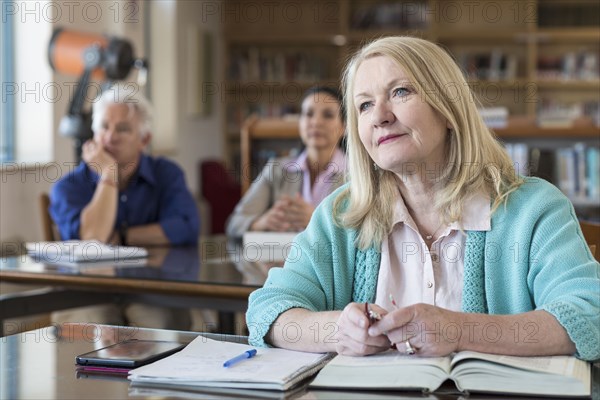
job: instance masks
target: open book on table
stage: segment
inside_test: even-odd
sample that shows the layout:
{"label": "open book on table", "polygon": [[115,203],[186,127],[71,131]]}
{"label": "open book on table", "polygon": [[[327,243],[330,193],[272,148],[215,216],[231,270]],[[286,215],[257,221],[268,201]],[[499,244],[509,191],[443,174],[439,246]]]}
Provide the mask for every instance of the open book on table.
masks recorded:
{"label": "open book on table", "polygon": [[567,356],[541,357],[519,357],[494,355],[467,351],[458,353],[452,357],[424,358],[403,355],[393,349],[384,353],[363,357],[337,356],[321,370],[310,386],[314,388],[336,388],[374,390],[420,390],[432,392],[438,389],[446,379],[451,379],[460,391],[469,392],[482,392],[546,396],[589,396],[591,392],[591,371],[589,363]]}
{"label": "open book on table", "polygon": [[148,365],[130,371],[129,378],[134,384],[151,384],[154,388],[158,385],[180,388],[208,387],[277,390],[288,390],[317,372],[332,357],[328,354],[306,353],[274,348],[259,348],[255,356],[227,368],[223,367],[224,362],[251,349],[249,345],[213,340],[199,336],[179,352]]}
{"label": "open book on table", "polygon": [[34,242],[26,243],[26,248],[28,253],[34,260],[62,266],[106,266],[108,262],[120,266],[128,266],[126,265],[138,266],[143,265],[142,260],[148,257],[148,253],[146,249],[140,247],[124,246],[114,246],[105,244],[95,240],[71,240],[67,241],[47,242]]}

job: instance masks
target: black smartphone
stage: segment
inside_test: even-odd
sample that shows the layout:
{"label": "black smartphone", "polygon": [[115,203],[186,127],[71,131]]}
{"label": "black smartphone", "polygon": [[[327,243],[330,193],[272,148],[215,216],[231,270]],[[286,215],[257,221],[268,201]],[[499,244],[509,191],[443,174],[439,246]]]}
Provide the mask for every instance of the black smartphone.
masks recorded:
{"label": "black smartphone", "polygon": [[155,361],[170,355],[184,348],[185,345],[178,342],[164,341],[140,340],[127,340],[113,345],[80,355],[76,357],[76,363],[81,366],[91,366],[121,368],[135,368]]}

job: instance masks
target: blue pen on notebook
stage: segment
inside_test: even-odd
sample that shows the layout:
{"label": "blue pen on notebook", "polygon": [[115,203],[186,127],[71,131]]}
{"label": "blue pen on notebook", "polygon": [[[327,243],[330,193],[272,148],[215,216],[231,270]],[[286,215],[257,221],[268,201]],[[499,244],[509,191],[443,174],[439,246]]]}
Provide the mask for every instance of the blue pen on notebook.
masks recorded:
{"label": "blue pen on notebook", "polygon": [[224,362],[223,367],[229,367],[239,362],[253,357],[257,354],[257,350],[255,349],[251,349],[235,357]]}

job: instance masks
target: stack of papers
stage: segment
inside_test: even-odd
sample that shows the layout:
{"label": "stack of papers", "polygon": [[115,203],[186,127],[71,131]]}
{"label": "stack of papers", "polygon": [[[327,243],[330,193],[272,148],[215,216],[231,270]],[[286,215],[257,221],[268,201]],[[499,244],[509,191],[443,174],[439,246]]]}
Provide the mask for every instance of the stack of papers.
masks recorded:
{"label": "stack of papers", "polygon": [[294,251],[297,251],[292,244],[298,232],[270,232],[250,231],[245,233],[243,237],[244,255],[245,259],[267,263],[278,262],[283,262],[288,256],[297,257]]}
{"label": "stack of papers", "polygon": [[101,265],[111,264],[116,266],[131,265],[140,266],[148,256],[147,250],[139,247],[123,246],[111,246],[95,240],[71,240],[69,241],[47,242],[36,242],[26,243],[26,248],[28,253],[34,260],[57,265],[66,266],[78,266]]}
{"label": "stack of papers", "polygon": [[184,389],[201,388],[235,388],[244,389],[287,390],[292,388],[321,369],[332,356],[328,354],[308,353],[275,348],[259,348],[255,356],[226,368],[224,362],[251,349],[249,345],[213,340],[199,336],[181,351],[151,364],[130,371],[129,378],[133,383]]}

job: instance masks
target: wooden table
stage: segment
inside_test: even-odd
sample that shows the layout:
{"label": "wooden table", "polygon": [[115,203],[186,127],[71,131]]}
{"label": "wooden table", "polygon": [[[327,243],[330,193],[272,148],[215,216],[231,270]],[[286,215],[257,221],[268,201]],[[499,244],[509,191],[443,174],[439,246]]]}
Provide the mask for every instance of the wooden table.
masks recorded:
{"label": "wooden table", "polygon": [[190,308],[194,307],[214,309],[221,312],[221,323],[227,326],[222,331],[232,332],[233,323],[231,311],[245,311],[249,294],[263,284],[267,270],[262,270],[252,261],[246,261],[238,244],[229,243],[223,238],[201,240],[198,246],[149,248],[150,256],[145,267],[129,267],[109,265],[102,267],[76,268],[60,267],[50,264],[36,261],[25,255],[16,257],[0,259],[0,281],[47,286],[43,289],[0,296],[0,320],[54,311],[62,309],[111,302],[141,302],[165,306]]}
{"label": "wooden table", "polygon": [[[123,377],[83,374],[76,371],[75,356],[128,339],[165,340],[188,343],[200,334],[213,339],[247,343],[247,337],[228,335],[164,330],[90,324],[65,324],[57,326],[48,327],[0,338],[0,400],[37,399],[122,399],[130,398],[143,399],[165,399],[236,398],[236,395],[217,394],[199,391],[178,391],[158,389],[137,390]],[[334,399],[396,399],[401,398],[460,399],[465,397],[455,392],[437,393],[427,395],[420,393],[384,391],[373,392],[337,390],[333,391],[309,390],[306,386],[288,395],[282,392],[267,392],[257,391],[255,398]],[[597,398],[600,393],[600,364],[595,364],[592,369],[593,398]],[[481,399],[502,398],[502,396],[471,394],[468,399]]]}

